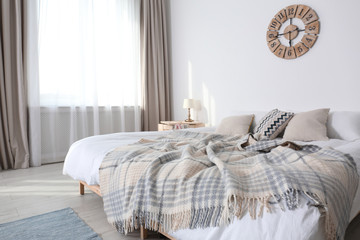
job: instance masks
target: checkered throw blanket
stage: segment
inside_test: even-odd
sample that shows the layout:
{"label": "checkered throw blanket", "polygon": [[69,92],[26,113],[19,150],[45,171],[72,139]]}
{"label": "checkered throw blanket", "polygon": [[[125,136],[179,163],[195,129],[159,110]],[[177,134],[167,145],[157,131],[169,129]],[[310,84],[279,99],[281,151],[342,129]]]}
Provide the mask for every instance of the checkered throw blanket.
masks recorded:
{"label": "checkered throw blanket", "polygon": [[120,147],[107,154],[100,168],[100,186],[108,221],[122,233],[132,231],[142,225],[146,228],[168,232],[184,228],[188,229],[212,227],[226,225],[248,213],[252,218],[261,217],[265,208],[269,212],[273,203],[285,206],[290,210],[298,207],[299,194],[306,196],[325,216],[327,239],[343,238],[348,223],[351,206],[357,188],[358,180],[355,163],[350,156],[329,148],[322,148],[315,146],[298,146],[290,142],[284,142],[277,140],[256,142],[250,135],[242,136],[228,136],[216,134],[176,131],[165,137],[161,137],[156,140],[142,140],[134,144]]}

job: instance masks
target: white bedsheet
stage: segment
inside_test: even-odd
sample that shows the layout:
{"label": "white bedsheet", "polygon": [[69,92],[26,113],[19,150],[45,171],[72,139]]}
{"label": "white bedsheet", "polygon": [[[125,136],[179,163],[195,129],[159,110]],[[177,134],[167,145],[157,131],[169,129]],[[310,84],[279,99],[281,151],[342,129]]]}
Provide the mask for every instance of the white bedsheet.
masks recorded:
{"label": "white bedsheet", "polygon": [[[237,220],[228,226],[223,227],[189,230],[189,229],[177,231],[171,234],[177,239],[283,239],[323,239],[323,221],[317,208],[306,205],[304,198],[301,202],[301,207],[293,211],[282,211],[278,208],[270,214],[264,213],[263,217],[253,221],[247,214],[241,220]],[[95,136],[83,139],[76,142],[71,146],[65,160],[63,174],[71,176],[74,180],[81,180],[91,185],[99,184],[99,168],[104,157],[108,152],[119,146],[133,143],[142,138],[153,139],[159,136],[168,134],[169,132],[164,131],[162,132],[143,132],[121,133]],[[327,141],[310,142],[323,147],[332,147],[349,154],[353,157],[357,164],[358,173],[360,174],[360,139],[349,141],[335,139]],[[352,206],[350,221],[360,212],[360,192],[359,187]],[[199,128],[190,130],[201,132],[213,132],[215,128]],[[311,144],[308,142],[296,142],[300,144]]]}
{"label": "white bedsheet", "polygon": [[[103,159],[107,153],[119,146],[134,143],[138,141],[142,138],[150,139],[154,139],[160,136],[169,134],[168,131],[155,131],[153,132],[128,132],[100,135],[85,138],[74,143],[73,143],[68,152],[64,163],[63,174],[68,175],[74,179],[84,181],[88,184],[91,185],[99,184],[99,168]],[[213,132],[215,128],[200,128],[192,129],[192,131],[203,132]]]}

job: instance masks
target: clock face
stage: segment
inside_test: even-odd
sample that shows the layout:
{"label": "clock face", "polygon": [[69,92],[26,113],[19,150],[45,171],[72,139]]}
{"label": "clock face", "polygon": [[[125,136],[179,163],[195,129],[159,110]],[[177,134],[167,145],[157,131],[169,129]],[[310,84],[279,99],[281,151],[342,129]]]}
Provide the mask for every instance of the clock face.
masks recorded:
{"label": "clock face", "polygon": [[312,48],[318,37],[320,26],[319,19],[315,11],[306,5],[291,5],[279,11],[270,22],[266,34],[267,45],[272,53],[281,58],[288,59],[294,59],[303,55]]}

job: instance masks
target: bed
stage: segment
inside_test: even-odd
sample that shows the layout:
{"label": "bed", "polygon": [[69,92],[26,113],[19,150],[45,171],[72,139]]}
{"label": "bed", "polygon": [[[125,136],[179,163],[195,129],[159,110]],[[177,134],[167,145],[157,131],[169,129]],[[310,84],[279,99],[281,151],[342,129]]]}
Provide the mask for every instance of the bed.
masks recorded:
{"label": "bed", "polygon": [[[281,206],[273,206],[272,214],[266,214],[254,221],[250,216],[245,214],[240,220],[236,219],[230,224],[226,226],[191,229],[185,229],[169,232],[162,232],[168,237],[174,239],[325,239],[324,230],[324,219],[318,209],[308,204],[310,202],[304,197],[299,197],[299,207],[292,211],[281,209]],[[81,140],[73,144],[69,150],[64,165],[63,174],[68,175],[74,179],[80,181],[80,193],[84,194],[84,186],[88,187],[96,193],[101,196],[99,188],[99,168],[105,156],[111,151],[121,145],[127,145],[135,142],[142,138],[151,140],[169,134],[169,132],[140,132],[136,133],[120,133],[90,137]],[[351,155],[357,165],[357,172],[360,173],[360,133],[358,125],[360,121],[360,114],[355,112],[332,112],[329,116],[327,127],[330,140],[326,141],[314,141],[310,143],[322,147],[330,147]],[[349,222],[360,212],[360,192],[358,188],[350,212]],[[190,131],[201,132],[214,132],[216,128],[197,128]],[[254,123],[261,119],[265,112],[256,112]],[[142,238],[146,237],[146,231],[142,228],[141,235]],[[297,141],[296,144],[310,144],[307,142]]]}

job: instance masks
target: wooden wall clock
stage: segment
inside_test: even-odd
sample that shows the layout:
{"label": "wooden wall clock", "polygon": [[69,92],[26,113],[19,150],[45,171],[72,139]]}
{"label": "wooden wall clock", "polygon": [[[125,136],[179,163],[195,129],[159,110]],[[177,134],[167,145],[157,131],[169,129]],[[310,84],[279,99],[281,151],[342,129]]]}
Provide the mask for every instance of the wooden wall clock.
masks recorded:
{"label": "wooden wall clock", "polygon": [[[303,55],[311,49],[319,36],[320,25],[318,16],[314,10],[305,5],[291,5],[279,11],[274,17],[269,24],[266,36],[268,46],[271,51],[277,56],[284,59],[294,59]],[[304,31],[305,33],[300,40],[299,33]],[[298,21],[298,23],[293,23],[294,21]],[[296,19],[302,20],[300,22]]]}

